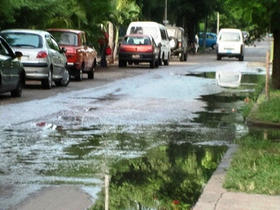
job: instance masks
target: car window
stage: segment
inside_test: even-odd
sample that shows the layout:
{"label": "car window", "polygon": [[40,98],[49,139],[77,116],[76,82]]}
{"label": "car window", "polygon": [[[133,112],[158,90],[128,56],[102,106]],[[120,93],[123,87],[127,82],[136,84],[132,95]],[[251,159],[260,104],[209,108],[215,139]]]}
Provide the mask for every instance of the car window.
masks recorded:
{"label": "car window", "polygon": [[14,47],[25,48],[42,48],[42,37],[36,34],[20,32],[5,32],[1,34],[4,39],[8,42],[10,46]]}
{"label": "car window", "polygon": [[131,34],[143,34],[143,28],[139,26],[133,26],[132,28],[131,26],[130,33]]}
{"label": "car window", "polygon": [[151,37],[152,41],[152,43],[155,47],[156,45],[156,43],[154,39],[152,38]]}
{"label": "car window", "polygon": [[49,47],[54,50],[59,51],[60,49],[58,45],[54,39],[50,36],[46,35],[46,40]]}
{"label": "car window", "polygon": [[9,56],[10,54],[6,47],[4,46],[1,40],[0,41],[0,55]]}
{"label": "car window", "polygon": [[87,45],[86,40],[86,38],[85,33],[82,33],[81,37],[82,45]]}
{"label": "car window", "polygon": [[214,36],[210,34],[207,34],[207,39],[214,39]]}
{"label": "car window", "polygon": [[151,41],[150,41],[149,37],[132,37],[128,36],[130,37],[125,37],[122,43],[122,44],[127,45],[151,45]]}
{"label": "car window", "polygon": [[54,47],[52,42],[50,36],[46,36],[45,39],[46,37],[47,44],[52,50]]}
{"label": "car window", "polygon": [[167,38],[166,34],[164,29],[160,29],[161,36],[163,40],[166,40]]}
{"label": "car window", "polygon": [[53,46],[55,50],[60,51],[60,48],[57,42],[52,38],[51,39],[52,43],[53,41]]}
{"label": "car window", "polygon": [[221,33],[219,40],[224,41],[240,41],[241,38],[239,33],[237,32],[225,32]]}
{"label": "car window", "polygon": [[50,32],[55,39],[56,41],[57,39],[58,44],[65,45],[70,45],[77,46],[78,44],[78,39],[77,34],[70,32],[50,31],[52,32]]}
{"label": "car window", "polygon": [[151,26],[144,26],[146,27],[138,26],[132,26],[130,29],[130,34],[144,34],[151,35],[155,39],[157,40],[160,35],[158,32],[157,27]]}

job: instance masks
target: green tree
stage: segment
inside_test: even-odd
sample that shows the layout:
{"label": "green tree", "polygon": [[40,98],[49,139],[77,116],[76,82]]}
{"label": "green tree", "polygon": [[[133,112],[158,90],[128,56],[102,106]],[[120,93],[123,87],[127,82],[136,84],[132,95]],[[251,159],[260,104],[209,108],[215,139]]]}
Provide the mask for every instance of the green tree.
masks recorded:
{"label": "green tree", "polygon": [[[179,26],[183,27],[188,34],[189,40],[193,41],[194,37],[198,30],[198,25],[200,21],[205,21],[213,12],[217,10],[218,3],[217,0],[187,0],[189,1],[181,0],[168,0],[168,19],[171,25],[175,24]],[[151,20],[162,23],[164,16],[164,9],[165,5],[163,0],[156,0],[152,1],[146,0],[137,0],[137,2],[140,6],[142,10],[141,19],[144,20]]]}
{"label": "green tree", "polygon": [[114,57],[116,56],[119,36],[119,31],[121,26],[127,26],[130,22],[134,20],[138,20],[139,15],[141,11],[139,6],[136,4],[135,0],[113,0],[111,4],[114,9],[111,13],[110,17],[110,21],[114,24],[115,28],[115,42]]}

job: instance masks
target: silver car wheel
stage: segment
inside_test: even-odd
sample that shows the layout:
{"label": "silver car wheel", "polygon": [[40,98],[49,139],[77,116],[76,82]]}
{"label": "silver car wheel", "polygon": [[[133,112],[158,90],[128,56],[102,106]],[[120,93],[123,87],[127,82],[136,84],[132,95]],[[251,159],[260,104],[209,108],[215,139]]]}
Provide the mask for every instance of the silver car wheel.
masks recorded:
{"label": "silver car wheel", "polygon": [[47,89],[51,89],[52,87],[52,73],[51,69],[48,73],[48,75],[47,79],[42,80],[42,86]]}
{"label": "silver car wheel", "polygon": [[48,87],[51,88],[52,86],[52,71],[49,71],[48,78]]}
{"label": "silver car wheel", "polygon": [[70,80],[70,75],[68,70],[66,69],[63,75],[63,77],[61,81],[61,85],[63,86],[67,86],[69,84]]}

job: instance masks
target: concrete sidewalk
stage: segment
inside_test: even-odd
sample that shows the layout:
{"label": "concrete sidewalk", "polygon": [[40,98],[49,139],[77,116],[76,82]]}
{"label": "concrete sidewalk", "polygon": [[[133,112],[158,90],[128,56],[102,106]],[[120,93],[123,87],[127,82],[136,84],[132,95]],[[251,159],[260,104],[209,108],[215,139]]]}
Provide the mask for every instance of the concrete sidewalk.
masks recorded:
{"label": "concrete sidewalk", "polygon": [[48,187],[41,190],[35,193],[22,203],[19,204],[15,207],[8,209],[11,210],[82,210],[89,209],[93,204],[91,197],[86,192],[82,191],[79,187],[75,186],[59,186],[57,187]]}
{"label": "concrete sidewalk", "polygon": [[225,177],[227,168],[230,166],[231,157],[236,150],[238,146],[234,145],[227,151],[218,167],[211,177],[204,189],[202,194],[193,209],[194,210],[280,210],[280,196],[271,196],[255,194],[237,193],[233,192],[229,192],[222,187]]}

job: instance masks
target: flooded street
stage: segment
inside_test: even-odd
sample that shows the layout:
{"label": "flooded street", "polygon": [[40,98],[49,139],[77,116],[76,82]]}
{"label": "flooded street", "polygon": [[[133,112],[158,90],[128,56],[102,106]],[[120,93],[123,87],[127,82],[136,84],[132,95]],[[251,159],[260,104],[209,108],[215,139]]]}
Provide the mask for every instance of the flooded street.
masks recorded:
{"label": "flooded street", "polygon": [[[31,194],[44,187],[52,185],[73,185],[78,186],[90,195],[95,204],[93,209],[104,209],[104,175],[110,175],[109,190],[110,209],[171,209],[175,204],[182,209],[187,209],[195,204],[204,186],[217,166],[227,148],[233,144],[233,140],[249,131],[241,114],[241,109],[245,98],[253,92],[257,82],[266,73],[262,66],[250,64],[263,58],[268,45],[264,42],[263,47],[248,49],[248,59],[242,62],[232,59],[216,61],[214,54],[207,57],[209,61],[200,62],[196,57],[197,63],[176,64],[149,71],[143,74],[128,78],[120,79],[102,86],[64,93],[47,98],[0,106],[0,141],[1,145],[0,158],[0,209],[9,209],[22,202]],[[236,88],[227,88],[217,85],[216,72],[237,71],[241,74],[240,86]]]}

